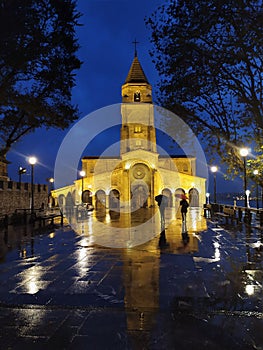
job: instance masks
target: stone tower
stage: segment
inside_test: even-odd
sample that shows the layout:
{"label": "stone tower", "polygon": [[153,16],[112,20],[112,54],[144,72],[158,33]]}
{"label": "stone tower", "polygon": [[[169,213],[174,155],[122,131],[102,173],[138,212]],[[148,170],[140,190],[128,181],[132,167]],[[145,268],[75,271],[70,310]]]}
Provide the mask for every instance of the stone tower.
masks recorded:
{"label": "stone tower", "polygon": [[126,152],[134,151],[139,149],[156,153],[156,136],[154,124],[154,111],[152,101],[152,88],[148,81],[139,61],[135,50],[135,55],[125,82],[122,86],[122,107],[121,111],[122,117],[121,140],[121,148],[120,152],[122,156]]}

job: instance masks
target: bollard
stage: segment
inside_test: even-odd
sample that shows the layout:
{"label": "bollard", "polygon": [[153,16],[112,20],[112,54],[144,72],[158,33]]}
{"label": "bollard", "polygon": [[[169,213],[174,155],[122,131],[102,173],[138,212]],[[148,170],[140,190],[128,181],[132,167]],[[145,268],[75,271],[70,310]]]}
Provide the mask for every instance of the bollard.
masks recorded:
{"label": "bollard", "polygon": [[205,203],[204,206],[204,217],[207,218],[208,218],[208,209]]}
{"label": "bollard", "polygon": [[61,226],[63,226],[63,215],[62,211],[60,211],[61,219]]}
{"label": "bollard", "polygon": [[249,224],[247,225],[251,225],[252,215],[250,210],[248,209],[245,210],[244,219],[244,223]]}
{"label": "bollard", "polygon": [[242,220],[242,209],[240,208],[238,208],[238,217],[240,223]]}
{"label": "bollard", "polygon": [[9,218],[7,214],[4,216],[4,218],[3,222],[4,228],[8,228]]}
{"label": "bollard", "polygon": [[248,210],[247,215],[247,222],[250,226],[251,224],[252,218],[252,214],[250,210]]}
{"label": "bollard", "polygon": [[23,224],[26,225],[27,223],[27,213],[25,208],[23,211]]}
{"label": "bollard", "polygon": [[260,226],[263,226],[263,210],[261,210],[260,213]]}

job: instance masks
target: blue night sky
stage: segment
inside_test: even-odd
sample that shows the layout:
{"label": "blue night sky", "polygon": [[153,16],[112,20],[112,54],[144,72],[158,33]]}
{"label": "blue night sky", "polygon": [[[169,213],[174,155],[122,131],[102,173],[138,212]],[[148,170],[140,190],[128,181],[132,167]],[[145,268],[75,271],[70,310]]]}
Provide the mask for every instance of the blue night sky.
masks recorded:
{"label": "blue night sky", "polygon": [[[80,118],[100,108],[121,102],[121,86],[125,80],[134,56],[134,47],[132,43],[136,37],[139,42],[138,47],[138,58],[153,89],[153,98],[155,102],[155,94],[158,75],[148,53],[151,48],[150,39],[150,33],[144,23],[144,17],[149,15],[159,6],[163,4],[165,0],[78,0],[78,10],[83,14],[79,21],[84,25],[76,29],[80,47],[78,55],[83,62],[81,69],[76,72],[76,85],[73,91],[73,103],[79,105]],[[52,177],[57,153],[61,143],[69,130],[60,131],[53,129],[48,130],[40,129],[20,140],[9,153],[7,158],[11,163],[8,168],[10,179],[18,181],[18,167],[22,166],[28,168],[28,173],[22,176],[22,182],[30,182],[29,167],[27,163],[27,157],[34,154],[38,159],[38,163],[35,168],[35,183],[47,183],[47,178]],[[236,179],[235,185],[231,182],[228,190],[242,190],[242,180]],[[219,185],[224,183],[224,192],[226,183],[223,179],[222,174],[218,173],[217,177]],[[106,133],[106,139],[111,138],[110,133]],[[95,147],[92,152],[94,156],[97,151]],[[112,137],[113,142],[116,137],[116,133]],[[209,180],[211,187],[213,181]],[[94,142],[94,146],[99,143]]]}

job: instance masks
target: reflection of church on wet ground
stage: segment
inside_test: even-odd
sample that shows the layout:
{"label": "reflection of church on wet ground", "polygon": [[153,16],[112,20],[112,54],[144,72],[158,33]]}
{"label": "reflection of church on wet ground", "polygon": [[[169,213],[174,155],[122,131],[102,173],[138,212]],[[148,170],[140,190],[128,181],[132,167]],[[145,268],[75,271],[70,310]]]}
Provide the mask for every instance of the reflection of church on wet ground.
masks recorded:
{"label": "reflection of church on wet ground", "polygon": [[136,53],[125,82],[122,86],[122,103],[121,108],[122,124],[120,134],[120,155],[116,157],[96,157],[86,156],[82,158],[82,170],[86,172],[84,178],[75,181],[73,185],[58,189],[52,193],[57,199],[60,205],[65,206],[77,205],[83,202],[92,204],[95,209],[104,208],[115,210],[128,209],[133,210],[142,207],[149,207],[157,205],[153,197],[161,193],[165,194],[169,199],[169,206],[174,207],[178,201],[178,194],[186,193],[189,198],[190,206],[199,208],[205,201],[205,179],[196,176],[196,158],[189,156],[171,156],[158,154],[156,143],[156,133],[154,119],[154,108],[152,100],[152,88],[146,77]]}

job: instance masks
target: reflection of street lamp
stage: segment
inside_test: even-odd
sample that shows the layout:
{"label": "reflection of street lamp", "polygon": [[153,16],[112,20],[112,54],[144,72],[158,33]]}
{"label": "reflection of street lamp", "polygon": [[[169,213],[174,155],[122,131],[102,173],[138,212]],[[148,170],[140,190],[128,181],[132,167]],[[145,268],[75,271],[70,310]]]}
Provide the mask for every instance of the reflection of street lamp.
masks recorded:
{"label": "reflection of street lamp", "polygon": [[243,158],[243,163],[244,179],[244,185],[245,201],[245,208],[249,207],[248,206],[247,193],[246,195],[247,185],[246,166],[246,158],[249,152],[247,148],[241,148],[240,150],[240,154]]}
{"label": "reflection of street lamp", "polygon": [[[258,210],[259,208],[259,200],[258,196],[259,196],[258,179],[257,178],[256,185],[256,206]],[[254,170],[253,173],[256,177],[259,173],[259,172],[258,170]]]}
{"label": "reflection of street lamp", "polygon": [[28,161],[31,166],[31,215],[33,218],[34,210],[34,166],[36,163],[37,162],[37,158],[32,156],[33,157],[29,157]]}
{"label": "reflection of street lamp", "polygon": [[211,166],[211,167],[210,169],[213,174],[214,180],[214,203],[218,202],[217,201],[216,196],[216,172],[218,171],[218,167],[216,166]]}
{"label": "reflection of street lamp", "polygon": [[249,201],[250,191],[251,190],[246,190],[247,206],[250,207]]}
{"label": "reflection of street lamp", "polygon": [[81,172],[79,173],[81,177],[82,181],[82,192],[81,197],[83,203],[83,197],[84,183],[84,178],[86,174],[85,171],[81,170],[83,171],[79,171]]}

